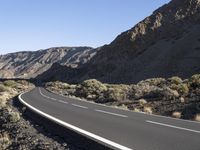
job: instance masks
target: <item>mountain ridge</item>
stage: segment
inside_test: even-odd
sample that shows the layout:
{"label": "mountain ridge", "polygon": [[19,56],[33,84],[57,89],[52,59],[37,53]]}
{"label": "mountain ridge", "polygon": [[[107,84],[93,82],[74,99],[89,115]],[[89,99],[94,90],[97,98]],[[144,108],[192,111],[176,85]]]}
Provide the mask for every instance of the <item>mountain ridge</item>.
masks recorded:
{"label": "mountain ridge", "polygon": [[[115,40],[109,45],[103,47],[89,62],[89,68],[95,68],[94,70],[89,69],[86,78],[89,74],[90,78],[96,78],[105,82],[130,82],[137,82],[146,78],[157,77],[169,77],[175,75],[177,75],[185,78],[191,76],[192,74],[200,72],[199,66],[200,64],[200,53],[197,49],[200,47],[199,38],[200,32],[198,29],[200,26],[200,0],[172,0],[172,1],[154,11],[153,14],[143,20],[130,29],[117,36]],[[186,71],[184,65],[193,69]],[[196,58],[193,60],[188,60],[182,61],[187,58],[189,59]],[[166,71],[162,68],[167,68],[167,71]],[[192,64],[190,66],[186,63]],[[172,58],[176,58],[173,61]]]}
{"label": "mountain ridge", "polygon": [[187,78],[197,73],[200,73],[200,29],[200,0],[173,0],[154,11],[152,14],[141,21],[132,28],[118,35],[109,45],[105,45],[95,50],[95,54],[86,61],[75,67],[68,65],[59,63],[55,62],[56,64],[49,68],[37,77],[37,79],[41,79],[49,80],[47,79],[63,80],[69,82],[80,82],[87,79],[96,79],[103,82],[112,83],[134,83],[149,78],[162,77],[167,78],[173,76],[179,76],[182,78]]}
{"label": "mountain ridge", "polygon": [[[132,28],[120,34],[108,45],[102,46],[95,56],[85,64],[73,71],[69,68],[66,68],[65,76],[62,75],[61,79],[53,73],[50,78],[56,78],[56,80],[64,80],[68,82],[80,82],[87,79],[95,79],[109,83],[135,83],[148,78],[162,77],[167,78],[173,76],[179,76],[183,78],[186,78],[200,72],[200,30],[199,32],[200,24],[200,0],[173,0],[154,11],[152,14],[141,21]],[[49,72],[43,74],[43,78],[50,74],[55,69],[53,68],[47,71]],[[71,72],[76,72],[72,77],[70,74]],[[59,69],[56,74],[60,74]],[[45,78],[46,81],[49,78]],[[62,66],[62,70],[64,70]]]}
{"label": "mountain ridge", "polygon": [[74,68],[83,63],[86,63],[92,57],[96,54],[96,50],[90,47],[53,47],[51,48],[42,50],[34,51],[25,51],[0,55],[0,77],[3,78],[33,78],[47,70],[53,65],[51,64],[57,63],[68,66],[74,67]]}

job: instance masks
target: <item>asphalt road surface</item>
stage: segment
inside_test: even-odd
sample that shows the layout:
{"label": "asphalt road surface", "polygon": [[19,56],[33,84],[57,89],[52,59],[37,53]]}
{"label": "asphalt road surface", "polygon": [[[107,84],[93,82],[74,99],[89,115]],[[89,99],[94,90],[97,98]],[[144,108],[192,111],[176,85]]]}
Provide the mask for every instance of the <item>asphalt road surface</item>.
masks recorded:
{"label": "asphalt road surface", "polygon": [[37,88],[27,93],[25,93],[19,96],[20,101],[25,105],[43,116],[48,118],[66,127],[92,139],[111,148],[116,149],[131,150],[200,150],[200,123],[171,118],[132,112],[109,107],[71,98],[65,97],[55,94],[49,92],[42,88]]}

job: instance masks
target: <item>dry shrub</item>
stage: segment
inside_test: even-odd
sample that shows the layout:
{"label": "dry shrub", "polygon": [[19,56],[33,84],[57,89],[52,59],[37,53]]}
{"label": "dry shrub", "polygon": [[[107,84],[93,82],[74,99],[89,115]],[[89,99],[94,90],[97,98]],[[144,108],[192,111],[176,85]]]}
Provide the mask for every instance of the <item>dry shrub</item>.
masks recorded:
{"label": "dry shrub", "polygon": [[8,118],[10,122],[15,123],[19,121],[20,119],[20,114],[17,112],[10,112]]}
{"label": "dry shrub", "polygon": [[177,111],[176,111],[172,113],[172,117],[177,118],[181,118],[182,113]]}
{"label": "dry shrub", "polygon": [[167,81],[163,78],[151,78],[149,79],[143,80],[138,83],[137,85],[141,86],[142,85],[156,86],[160,86],[166,82]]}
{"label": "dry shrub", "polygon": [[80,86],[78,90],[79,90],[78,93],[82,96],[86,98],[90,95],[94,95],[92,96],[96,95],[96,98],[100,97],[101,94],[102,96],[104,92],[107,91],[107,87],[99,81],[98,81],[95,79],[90,79],[92,80],[87,80],[83,82],[82,83]]}
{"label": "dry shrub", "polygon": [[195,74],[197,75],[193,75],[190,79],[189,82],[191,87],[196,88],[200,88],[200,74]]}
{"label": "dry shrub", "polygon": [[200,114],[196,114],[194,120],[200,122]]}
{"label": "dry shrub", "polygon": [[3,150],[8,148],[8,147],[11,143],[9,136],[7,133],[3,133],[1,134],[0,135],[0,149]]}
{"label": "dry shrub", "polygon": [[143,106],[148,103],[147,102],[145,99],[142,99],[138,100],[140,106]]}
{"label": "dry shrub", "polygon": [[8,87],[11,87],[12,88],[16,86],[18,84],[13,80],[6,80],[8,81],[4,81],[3,84]]}
{"label": "dry shrub", "polygon": [[0,92],[6,92],[8,90],[4,85],[0,84]]}
{"label": "dry shrub", "polygon": [[121,101],[125,100],[127,96],[127,92],[126,89],[122,88],[124,87],[117,86],[113,86],[109,88],[108,89],[106,93],[106,98],[110,100],[117,101]]}
{"label": "dry shrub", "polygon": [[153,112],[151,107],[144,107],[143,110],[145,113],[152,114]]}
{"label": "dry shrub", "polygon": [[175,90],[172,89],[168,87],[167,87],[163,88],[163,89],[162,93],[165,98],[170,98],[168,99],[175,98],[179,97],[179,93]]}
{"label": "dry shrub", "polygon": [[183,83],[179,84],[173,84],[169,87],[172,89],[178,91],[179,94],[183,95],[187,95],[189,92],[189,88],[187,84],[181,84]]}
{"label": "dry shrub", "polygon": [[136,112],[141,112],[141,110],[137,108],[134,108],[133,111]]}
{"label": "dry shrub", "polygon": [[167,80],[171,82],[171,84],[180,84],[184,81],[179,77],[175,76],[170,78]]}
{"label": "dry shrub", "polygon": [[186,102],[185,101],[185,100],[182,96],[180,99],[181,104],[182,103]]}

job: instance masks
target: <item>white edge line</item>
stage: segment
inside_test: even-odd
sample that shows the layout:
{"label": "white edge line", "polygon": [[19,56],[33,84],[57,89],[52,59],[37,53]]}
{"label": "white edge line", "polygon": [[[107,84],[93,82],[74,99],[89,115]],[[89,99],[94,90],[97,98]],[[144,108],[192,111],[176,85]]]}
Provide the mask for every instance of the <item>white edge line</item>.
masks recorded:
{"label": "white edge line", "polygon": [[95,109],[95,111],[107,114],[118,116],[127,118],[128,116],[115,113],[105,111],[97,109]]}
{"label": "white edge line", "polygon": [[23,93],[18,96],[18,97],[20,101],[21,102],[26,106],[37,113],[57,123],[63,125],[63,126],[73,130],[77,132],[87,136],[98,141],[102,142],[118,149],[129,150],[133,150],[133,149],[126,147],[122,145],[121,145],[109,140],[94,134],[82,129],[70,124],[63,121],[52,116],[41,111],[25,102],[21,97],[24,93]]}
{"label": "white edge line", "polygon": [[72,104],[73,106],[81,108],[88,109],[88,107],[83,106],[75,104]]}
{"label": "white edge line", "polygon": [[152,121],[148,120],[146,120],[147,123],[156,124],[157,125],[164,126],[177,129],[182,130],[193,132],[198,133],[200,133],[200,131],[186,128],[176,126],[162,123]]}
{"label": "white edge line", "polygon": [[[96,105],[102,106],[107,108],[111,108],[123,111],[127,111],[133,113],[145,115],[154,116],[156,117],[170,119],[180,121],[192,123],[200,124],[200,122],[195,121],[191,120],[187,120],[176,118],[175,118],[168,116],[164,116],[153,114],[148,114],[144,112],[136,112],[129,110],[125,110],[119,107],[120,108],[117,108],[113,106],[108,106],[103,104],[99,104],[94,102],[92,102],[85,100],[74,97],[69,97],[69,98],[79,101],[84,101],[84,102]],[[51,93],[57,95],[61,96],[62,97],[66,98],[67,96],[62,95],[51,91],[45,88],[45,90],[46,90]]]}

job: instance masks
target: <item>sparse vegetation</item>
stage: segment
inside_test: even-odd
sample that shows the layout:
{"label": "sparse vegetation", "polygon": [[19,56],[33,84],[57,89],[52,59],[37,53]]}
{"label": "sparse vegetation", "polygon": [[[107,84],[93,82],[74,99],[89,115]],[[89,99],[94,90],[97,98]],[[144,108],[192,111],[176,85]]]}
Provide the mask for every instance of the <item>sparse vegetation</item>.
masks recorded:
{"label": "sparse vegetation", "polygon": [[172,113],[172,117],[177,118],[181,118],[181,112],[176,112],[178,111]]}
{"label": "sparse vegetation", "polygon": [[16,86],[17,83],[15,81],[11,80],[6,80],[8,81],[4,81],[3,84],[8,87],[12,87],[11,88]]}
{"label": "sparse vegetation", "polygon": [[190,82],[190,86],[192,86],[194,88],[200,88],[200,74],[195,74],[197,75],[193,75],[189,81],[190,81],[189,84]]}
{"label": "sparse vegetation", "polygon": [[154,113],[153,112],[151,107],[144,107],[143,110],[143,112],[150,114]]}
{"label": "sparse vegetation", "polygon": [[189,91],[188,85],[187,84],[183,84],[181,83],[179,84],[175,85],[177,84],[173,84],[169,87],[171,87],[171,89],[178,91],[179,94],[183,95],[187,95]]}
{"label": "sparse vegetation", "polygon": [[4,92],[8,90],[7,89],[4,85],[0,84],[0,92]]}
{"label": "sparse vegetation", "polygon": [[80,97],[88,98],[89,100],[91,99],[95,100],[93,99],[98,99],[102,97],[105,92],[107,91],[107,87],[105,85],[98,81],[94,79],[90,79],[92,80],[87,80],[81,83],[82,84],[78,86],[77,94],[81,96]]}
{"label": "sparse vegetation", "polygon": [[107,85],[107,89],[108,89],[105,94],[106,95],[105,98],[112,101],[122,101],[127,99],[127,92],[129,89],[129,87],[125,85]]}
{"label": "sparse vegetation", "polygon": [[141,110],[137,108],[134,108],[133,111],[136,112],[141,112]]}
{"label": "sparse vegetation", "polygon": [[180,78],[180,77],[174,76],[176,77],[172,77],[168,79],[172,84],[177,84],[175,85],[180,84],[184,81]]}
{"label": "sparse vegetation", "polygon": [[139,102],[140,106],[143,106],[148,103],[147,102],[145,99],[140,99]]}
{"label": "sparse vegetation", "polygon": [[4,132],[5,133],[1,133],[0,136],[0,149],[3,150],[7,149],[8,147],[11,143],[8,133]]}
{"label": "sparse vegetation", "polygon": [[194,121],[195,119],[195,121],[199,121],[200,123],[200,114],[196,114]]}
{"label": "sparse vegetation", "polygon": [[71,85],[66,83],[57,82],[53,83],[47,83],[46,86],[49,90],[65,95],[69,95],[74,96],[99,103],[105,103],[103,104],[113,105],[121,107],[125,107],[130,110],[137,112],[142,111],[148,113],[152,113],[164,115],[170,115],[176,118],[188,118],[188,111],[184,111],[189,109],[193,109],[193,113],[189,115],[189,119],[194,119],[196,114],[200,113],[193,104],[200,103],[200,75],[197,74],[188,79],[184,80],[178,77],[172,77],[168,79],[160,78],[154,78],[141,81],[139,83],[131,85],[115,84],[105,84],[98,81],[94,79],[84,81],[80,84],[75,85]]}
{"label": "sparse vegetation", "polygon": [[10,112],[8,118],[10,122],[15,123],[19,121],[20,119],[20,114],[17,112]]}
{"label": "sparse vegetation", "polygon": [[[2,150],[6,149],[12,144],[12,140],[10,136],[9,135],[9,131],[7,132],[3,132],[8,130],[3,130],[1,129],[6,127],[4,127],[4,123],[15,123],[19,121],[20,119],[20,115],[18,112],[14,111],[13,111],[8,102],[9,100],[24,90],[34,87],[34,86],[29,83],[30,84],[21,84],[21,82],[20,82],[9,80],[5,81],[0,83],[0,120],[1,121],[0,128],[0,149]],[[20,88],[17,87],[19,86]]]}

